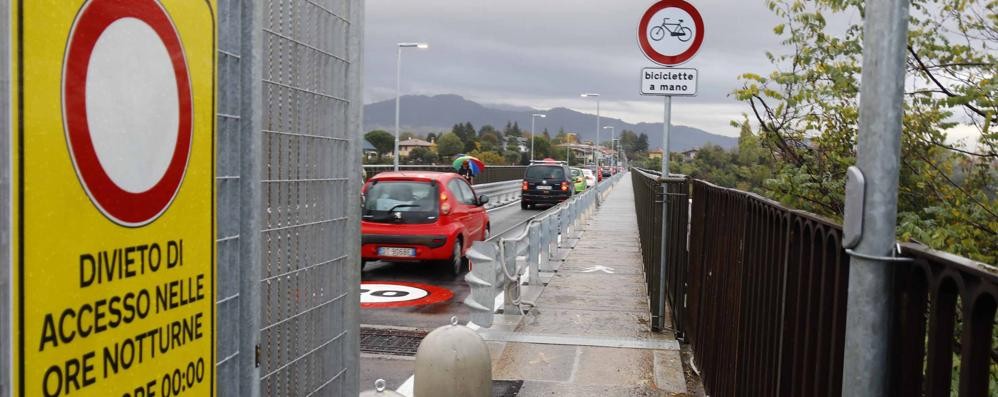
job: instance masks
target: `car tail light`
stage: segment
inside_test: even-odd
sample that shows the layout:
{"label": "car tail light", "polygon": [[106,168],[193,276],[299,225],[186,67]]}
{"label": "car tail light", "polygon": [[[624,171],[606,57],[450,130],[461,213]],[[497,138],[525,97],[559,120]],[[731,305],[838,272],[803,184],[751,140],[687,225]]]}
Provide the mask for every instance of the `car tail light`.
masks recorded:
{"label": "car tail light", "polygon": [[441,212],[445,215],[449,214],[451,210],[451,207],[448,201],[448,196],[444,193],[440,193],[440,201],[441,203],[440,208]]}
{"label": "car tail light", "polygon": [[563,181],[562,183],[561,181],[561,190],[564,191],[568,191],[569,189],[569,187],[568,182]]}
{"label": "car tail light", "polygon": [[522,184],[522,190],[524,191],[528,190],[528,183],[527,181],[523,181]]}

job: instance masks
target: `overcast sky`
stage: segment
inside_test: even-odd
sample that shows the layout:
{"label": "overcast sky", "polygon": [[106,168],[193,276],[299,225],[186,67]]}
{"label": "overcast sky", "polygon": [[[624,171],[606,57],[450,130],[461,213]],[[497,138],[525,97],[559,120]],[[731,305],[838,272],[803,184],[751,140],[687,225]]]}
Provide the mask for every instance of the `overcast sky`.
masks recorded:
{"label": "overcast sky", "polygon": [[[601,114],[631,122],[662,122],[662,97],[639,96],[640,69],[656,65],[644,57],[636,42],[638,20],[654,0],[366,0],[365,99],[367,103],[394,98],[396,42],[428,42],[428,50],[406,49],[403,53],[401,90],[403,94],[457,94],[481,103],[507,104],[537,108],[565,107],[591,113],[596,112],[593,100],[578,97],[581,92],[601,93]],[[673,100],[673,124],[694,126],[717,134],[738,135],[728,123],[749,109],[743,104],[727,96],[740,85],[736,76],[745,72],[769,73],[773,67],[765,58],[765,50],[779,50],[779,41],[771,29],[780,21],[766,8],[762,0],[692,0],[705,20],[705,40],[698,55],[682,67],[699,68],[699,96]]]}

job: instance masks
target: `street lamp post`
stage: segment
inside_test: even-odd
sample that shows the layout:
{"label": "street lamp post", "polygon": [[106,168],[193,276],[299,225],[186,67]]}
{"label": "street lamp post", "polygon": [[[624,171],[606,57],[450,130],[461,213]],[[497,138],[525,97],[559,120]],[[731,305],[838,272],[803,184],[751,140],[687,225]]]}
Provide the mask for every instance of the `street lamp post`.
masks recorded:
{"label": "street lamp post", "polygon": [[[611,151],[615,150],[614,149],[615,127],[613,126],[606,126],[602,128],[611,130]],[[616,153],[614,152],[611,156],[611,166],[615,164],[614,158],[615,160]]]}
{"label": "street lamp post", "polygon": [[535,123],[537,117],[543,118],[547,118],[545,114],[531,114],[531,147],[530,160],[533,161],[534,159],[534,138],[536,134]]}
{"label": "street lamp post", "polygon": [[[619,164],[621,159],[619,151],[620,149],[619,143],[619,139],[614,138],[616,139],[613,139],[614,155],[614,167],[619,167]],[[617,171],[619,172],[619,168]]]}
{"label": "street lamp post", "polygon": [[596,141],[593,147],[593,158],[594,164],[598,169],[598,159],[596,153],[595,146],[599,146],[600,126],[600,109],[599,100],[600,94],[596,93],[585,93],[580,95],[583,97],[592,97],[596,99]]}
{"label": "street lamp post", "polygon": [[400,73],[402,48],[415,48],[424,49],[428,48],[428,44],[424,43],[398,43],[396,73],[396,87],[395,110],[395,133],[393,159],[394,171],[399,171],[399,138],[400,134],[399,127],[400,93]]}

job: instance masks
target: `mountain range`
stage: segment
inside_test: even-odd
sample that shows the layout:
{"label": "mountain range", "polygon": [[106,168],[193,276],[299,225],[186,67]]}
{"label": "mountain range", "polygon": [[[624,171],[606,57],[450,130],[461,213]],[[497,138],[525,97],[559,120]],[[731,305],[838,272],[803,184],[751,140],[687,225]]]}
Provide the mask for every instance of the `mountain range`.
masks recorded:
{"label": "mountain range", "polygon": [[[517,122],[523,131],[530,130],[531,114],[542,111],[509,105],[482,105],[455,94],[430,96],[414,95],[401,97],[400,130],[421,133],[450,131],[454,124],[470,122],[477,130],[487,123],[501,131],[508,122]],[[578,112],[570,109],[558,107],[543,111],[547,118],[537,120],[537,129],[542,132],[545,127],[553,137],[562,127],[567,132],[576,132],[581,140],[595,140],[595,114]],[[737,145],[737,138],[714,134],[693,127],[672,125],[670,140],[671,151],[676,152],[701,147],[709,142],[727,149]],[[390,131],[394,130],[395,103],[393,99],[364,105],[364,131],[379,129]],[[649,135],[649,148],[661,148],[663,123],[628,123],[616,118],[601,117],[601,126],[613,126],[618,134],[625,129]],[[601,141],[609,139],[609,131],[603,130],[600,137]]]}

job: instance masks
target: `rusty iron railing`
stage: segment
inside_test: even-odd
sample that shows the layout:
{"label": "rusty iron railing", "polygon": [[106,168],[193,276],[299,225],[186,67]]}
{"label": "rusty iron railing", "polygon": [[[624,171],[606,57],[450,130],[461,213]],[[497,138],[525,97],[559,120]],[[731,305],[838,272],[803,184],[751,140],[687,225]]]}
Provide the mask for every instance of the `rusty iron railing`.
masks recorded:
{"label": "rusty iron railing", "polygon": [[[689,198],[689,187],[687,179],[681,176],[667,178],[663,182],[659,172],[635,168],[632,173],[632,183],[635,195],[636,213],[641,243],[641,249],[652,314],[652,330],[657,332],[668,330],[665,319],[668,314],[672,321],[672,328],[678,338],[683,338],[685,330],[685,315]],[[669,220],[667,259],[664,269],[661,263],[662,201],[665,196],[669,201]],[[669,307],[660,305],[663,286]],[[662,275],[664,271],[666,285],[662,285]],[[664,186],[668,187],[668,194],[665,194]]]}
{"label": "rusty iron railing", "polygon": [[[758,195],[715,186],[704,181],[692,180],[687,274],[669,275],[669,300],[691,346],[707,392],[713,396],[841,396],[849,259],[841,246],[842,228],[833,222],[802,211],[793,210]],[[902,244],[899,256],[913,258],[914,262],[895,262],[895,281],[893,285],[894,318],[883,325],[892,328],[891,394],[899,396],[949,396],[952,391],[965,396],[994,395],[994,378],[998,368],[998,356],[995,352],[995,315],[998,298],[998,271],[994,267],[912,244]],[[656,246],[662,219],[653,211],[662,198],[656,174],[634,172],[635,194],[647,274],[656,274],[657,252],[644,252],[646,241]],[[682,230],[684,220],[670,209],[670,230]],[[670,259],[671,270],[683,268],[682,258]],[[670,250],[677,244],[670,239]],[[684,293],[685,301],[675,296]]]}
{"label": "rusty iron railing", "polygon": [[715,396],[837,396],[841,394],[842,362],[848,278],[848,258],[841,248],[841,229],[833,223],[805,212],[789,210],[772,201],[753,194],[718,187],[702,181],[694,181],[689,270],[689,339],[698,365],[702,370],[705,387]]}
{"label": "rusty iron railing", "polygon": [[[481,184],[499,182],[522,179],[527,166],[487,166],[475,179],[475,184]],[[399,170],[406,171],[425,171],[448,172],[456,172],[450,165],[401,165]],[[366,165],[364,168],[366,179],[379,173],[393,170],[393,166],[389,165]]]}
{"label": "rusty iron railing", "polygon": [[[901,266],[895,274],[895,334],[893,338],[897,360],[892,371],[892,383],[900,395],[950,396],[951,388],[961,396],[997,395],[998,356],[995,352],[995,316],[998,299],[998,269],[969,259],[911,244],[902,244],[900,255],[915,258],[914,263]],[[954,379],[954,358],[960,361],[958,376]]]}

